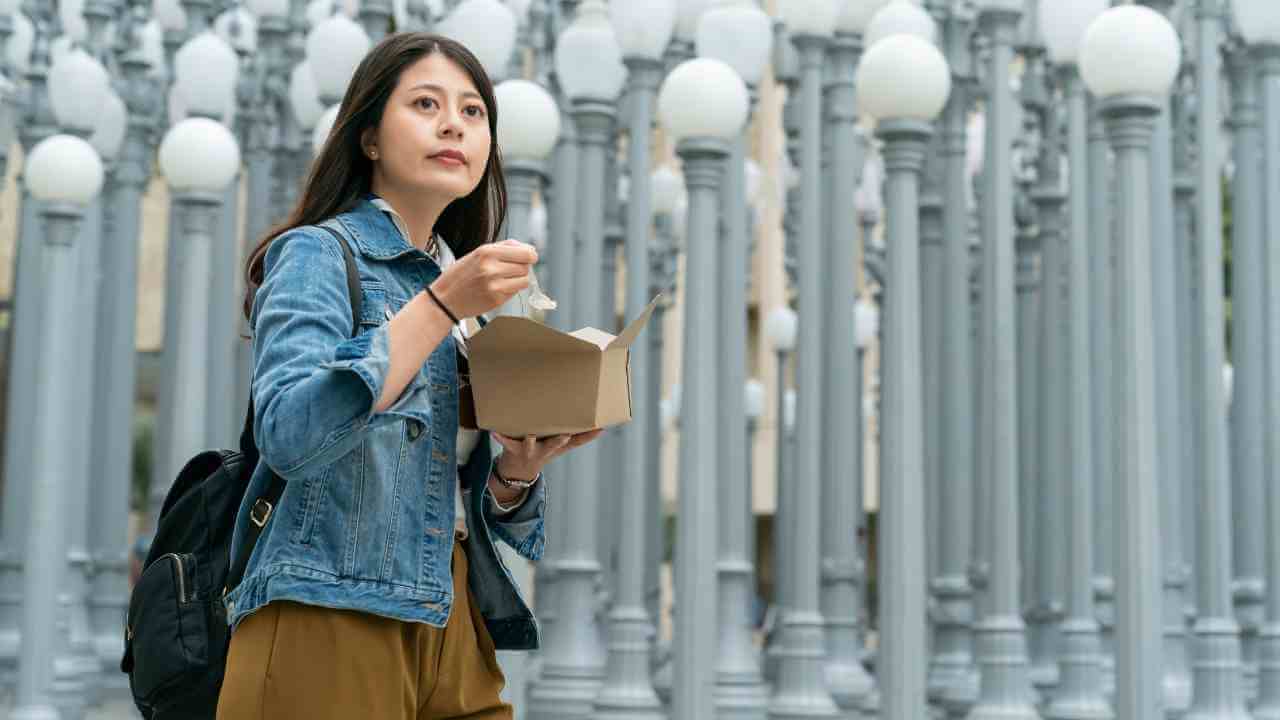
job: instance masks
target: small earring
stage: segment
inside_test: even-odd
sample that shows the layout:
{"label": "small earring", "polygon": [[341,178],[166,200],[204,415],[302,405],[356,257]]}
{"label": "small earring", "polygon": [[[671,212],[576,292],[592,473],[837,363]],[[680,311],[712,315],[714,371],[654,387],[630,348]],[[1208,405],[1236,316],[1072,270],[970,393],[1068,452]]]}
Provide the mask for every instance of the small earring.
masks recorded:
{"label": "small earring", "polygon": [[373,159],[377,159],[378,154],[376,150],[374,150],[370,152],[370,158]]}

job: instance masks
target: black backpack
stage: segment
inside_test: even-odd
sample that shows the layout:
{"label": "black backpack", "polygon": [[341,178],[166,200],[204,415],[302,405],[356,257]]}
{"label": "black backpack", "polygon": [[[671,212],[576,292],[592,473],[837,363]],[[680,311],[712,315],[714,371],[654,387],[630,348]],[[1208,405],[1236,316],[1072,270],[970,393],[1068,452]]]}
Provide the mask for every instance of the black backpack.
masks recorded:
{"label": "black backpack", "polygon": [[[255,503],[247,535],[234,562],[230,556],[233,530],[238,511],[260,457],[253,434],[253,401],[251,396],[238,450],[216,450],[200,453],[185,464],[165,498],[143,571],[131,593],[125,629],[125,651],[119,668],[130,676],[130,687],[136,705],[145,719],[214,720],[224,675],[230,636],[222,595],[239,585],[254,545],[284,490],[286,480],[272,473],[267,490]],[[360,281],[350,246],[340,233],[327,226],[320,226],[338,238],[344,257],[353,316],[353,335],[358,329],[361,305]]]}

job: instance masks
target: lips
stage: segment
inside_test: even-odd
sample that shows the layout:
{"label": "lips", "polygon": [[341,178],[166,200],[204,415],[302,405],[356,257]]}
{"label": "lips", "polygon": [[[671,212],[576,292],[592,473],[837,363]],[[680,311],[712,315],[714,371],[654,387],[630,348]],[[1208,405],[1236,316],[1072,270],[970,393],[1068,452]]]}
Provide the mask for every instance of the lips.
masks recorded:
{"label": "lips", "polygon": [[466,164],[467,160],[465,154],[456,150],[443,150],[429,156],[430,158],[458,164]]}

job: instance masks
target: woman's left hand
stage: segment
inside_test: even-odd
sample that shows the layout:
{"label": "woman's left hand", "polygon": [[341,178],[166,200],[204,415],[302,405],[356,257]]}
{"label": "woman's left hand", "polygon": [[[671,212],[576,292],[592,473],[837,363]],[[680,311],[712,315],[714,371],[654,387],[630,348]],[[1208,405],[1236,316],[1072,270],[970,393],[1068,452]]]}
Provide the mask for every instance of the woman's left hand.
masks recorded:
{"label": "woman's left hand", "polygon": [[599,429],[582,433],[552,436],[541,440],[532,435],[520,439],[506,436],[495,432],[490,434],[504,449],[498,460],[498,469],[505,478],[516,480],[530,480],[537,477],[547,463],[564,453],[593,441],[602,434],[603,430]]}

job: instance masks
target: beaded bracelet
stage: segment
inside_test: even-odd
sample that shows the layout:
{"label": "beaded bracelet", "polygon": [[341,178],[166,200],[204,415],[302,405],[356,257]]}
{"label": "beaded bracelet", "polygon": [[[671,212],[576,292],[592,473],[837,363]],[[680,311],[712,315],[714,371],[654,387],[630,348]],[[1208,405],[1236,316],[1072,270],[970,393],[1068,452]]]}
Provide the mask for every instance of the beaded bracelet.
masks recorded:
{"label": "beaded bracelet", "polygon": [[492,468],[492,472],[494,476],[503,487],[510,489],[515,489],[526,490],[532,488],[537,482],[541,475],[536,476],[532,479],[526,481],[514,480],[506,478],[501,474],[495,461]]}

